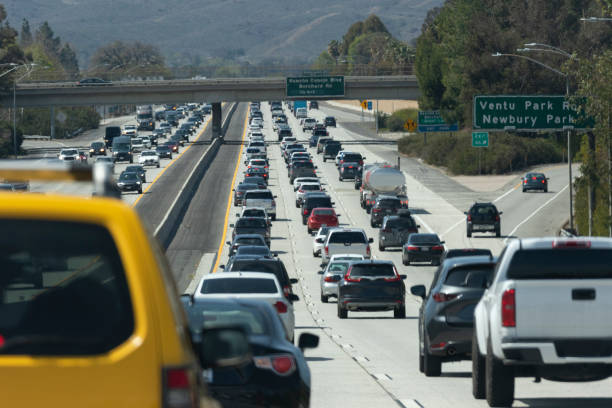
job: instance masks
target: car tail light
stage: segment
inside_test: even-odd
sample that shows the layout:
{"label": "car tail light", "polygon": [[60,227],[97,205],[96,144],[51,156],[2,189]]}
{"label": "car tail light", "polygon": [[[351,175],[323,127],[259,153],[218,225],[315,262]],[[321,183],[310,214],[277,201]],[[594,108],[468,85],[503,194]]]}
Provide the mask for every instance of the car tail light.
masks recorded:
{"label": "car tail light", "polygon": [[374,213],[378,213],[382,210],[378,209],[372,209],[372,212]]}
{"label": "car tail light", "polygon": [[288,307],[287,309],[287,305],[283,302],[281,301],[277,301],[274,305],[274,306],[279,314],[287,313]]}
{"label": "car tail light", "polygon": [[447,343],[445,342],[440,342],[442,343],[430,344],[430,346],[429,346],[431,350],[435,350],[444,349]]}
{"label": "car tail light", "polygon": [[527,184],[527,180],[525,180],[524,179],[523,184]]}
{"label": "car tail light", "polygon": [[326,256],[329,256],[329,247],[327,246],[324,248]]}
{"label": "car tail light", "polygon": [[174,368],[162,368],[163,387],[162,394],[163,401],[162,406],[170,408],[193,408],[199,406],[196,390],[195,374],[189,368]]}
{"label": "car tail light", "polygon": [[371,255],[371,249],[369,245],[367,245],[366,250],[366,255],[369,256]]}
{"label": "car tail light", "polygon": [[413,246],[409,246],[405,247],[405,249],[411,251],[415,251],[419,250],[419,247]]}
{"label": "car tail light", "polygon": [[332,276],[328,276],[324,278],[324,281],[327,282],[335,282],[334,278]]}
{"label": "car tail light", "polygon": [[348,166],[349,169],[352,169],[354,167],[352,166]]}
{"label": "car tail light", "polygon": [[430,249],[435,250],[443,250],[444,248],[443,246],[439,245],[438,246],[434,246]]}
{"label": "car tail light", "polygon": [[389,228],[385,228],[380,231],[386,233],[391,233],[392,231],[393,230]]}
{"label": "car tail light", "polygon": [[467,221],[472,221],[472,216],[470,215],[467,216]]}
{"label": "car tail light", "polygon": [[558,240],[560,241],[555,240],[552,244],[552,247],[557,249],[578,248],[590,248],[591,246],[591,242],[586,240]]}
{"label": "car tail light", "polygon": [[306,209],[303,210],[303,215],[308,215],[308,210]]}
{"label": "car tail light", "polygon": [[267,369],[273,371],[277,374],[282,376],[286,376],[292,374],[296,369],[296,365],[293,356],[289,355],[276,355],[272,356],[257,356],[253,358],[254,363],[257,368],[263,369]]}
{"label": "car tail light", "polygon": [[516,327],[516,308],[515,293],[515,289],[507,289],[502,295],[501,309],[502,319],[502,327]]}
{"label": "car tail light", "polygon": [[532,180],[537,180],[537,177],[532,177]]}
{"label": "car tail light", "polygon": [[301,189],[297,191],[301,192],[299,193],[303,193],[305,191]]}
{"label": "car tail light", "polygon": [[396,282],[401,281],[401,280],[400,276],[396,274],[394,277],[390,278],[385,278],[384,280],[387,282]]}
{"label": "car tail light", "polygon": [[348,282],[359,282],[363,279],[359,278],[351,278],[350,275],[350,271],[344,276],[344,280]]}
{"label": "car tail light", "polygon": [[546,182],[546,180],[542,180],[542,183],[545,184]]}
{"label": "car tail light", "polygon": [[456,294],[447,294],[442,292],[438,292],[433,295],[433,298],[435,301],[440,303],[449,301],[457,298],[459,296]]}

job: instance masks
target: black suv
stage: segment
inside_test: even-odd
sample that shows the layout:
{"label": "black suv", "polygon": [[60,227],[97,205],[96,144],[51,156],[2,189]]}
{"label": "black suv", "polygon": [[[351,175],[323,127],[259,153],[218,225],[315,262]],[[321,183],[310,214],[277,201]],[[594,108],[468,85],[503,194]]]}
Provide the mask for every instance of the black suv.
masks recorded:
{"label": "black suv", "polygon": [[334,117],[330,116],[326,117],[325,116],[324,123],[327,127],[336,127],[336,121]]}
{"label": "black suv", "polygon": [[309,215],[313,208],[332,208],[335,204],[327,194],[318,192],[316,193],[308,193],[304,196],[301,209],[303,225],[306,225]]}
{"label": "black suv", "polygon": [[342,148],[341,144],[339,141],[331,140],[326,143],[324,148],[323,149],[323,161],[326,162],[328,158],[329,159],[334,160]]}
{"label": "black suv", "polygon": [[501,236],[500,217],[503,212],[499,212],[493,203],[474,203],[468,212],[463,212],[467,215],[466,219],[467,237],[471,237],[473,232],[495,232],[497,238]]}
{"label": "black suv", "polygon": [[473,256],[448,259],[436,272],[428,294],[424,285],[412,286],[410,290],[412,294],[421,297],[423,301],[419,313],[419,369],[427,376],[439,376],[441,372],[441,363],[446,362],[470,359],[471,347],[473,332],[474,308],[481,298],[488,284],[492,280],[495,263],[495,259],[488,256]]}
{"label": "black suv", "polygon": [[385,216],[383,220],[379,234],[379,250],[384,252],[387,248],[394,247],[402,247],[411,233],[418,233],[420,227],[412,217],[409,210],[400,210],[397,215]]}
{"label": "black suv", "polygon": [[385,216],[397,214],[400,209],[402,209],[402,203],[400,199],[396,197],[392,196],[387,196],[381,195],[377,197],[375,202],[370,211],[371,217],[371,227],[380,227]]}
{"label": "black suv", "polygon": [[282,261],[277,258],[251,257],[252,258],[245,257],[239,258],[231,259],[226,266],[222,267],[226,272],[235,272],[239,271],[250,272],[256,272],[273,273],[282,287],[285,297],[289,300],[290,295],[293,294],[292,284],[299,282],[294,278],[290,278],[286,269]]}

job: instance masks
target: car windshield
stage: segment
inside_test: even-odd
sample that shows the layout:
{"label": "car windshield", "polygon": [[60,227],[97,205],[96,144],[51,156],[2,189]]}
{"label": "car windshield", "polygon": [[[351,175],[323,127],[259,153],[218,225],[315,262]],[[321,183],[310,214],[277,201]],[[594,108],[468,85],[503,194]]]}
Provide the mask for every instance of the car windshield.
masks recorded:
{"label": "car windshield", "polygon": [[131,299],[121,259],[112,237],[107,229],[98,225],[74,222],[15,219],[0,220],[0,230],[12,232],[0,236],[0,261],[3,266],[0,282],[0,334],[4,341],[0,348],[0,354],[39,355],[81,355],[106,353],[128,339],[134,331],[134,320]]}
{"label": "car windshield", "polygon": [[104,144],[102,143],[92,143],[92,148],[100,148],[104,146]]}
{"label": "car windshield", "polygon": [[128,172],[130,173],[121,173],[120,177],[119,178],[120,181],[132,180],[136,180],[138,179],[138,175],[137,174],[133,172]]}
{"label": "car windshield", "polygon": [[241,327],[245,330],[247,335],[260,335],[269,333],[269,329],[265,317],[258,309],[234,304],[205,302],[205,304],[196,304],[188,309],[188,313],[190,324],[198,328],[198,330],[219,327],[233,327],[237,326]]}
{"label": "car windshield", "polygon": [[367,240],[365,236],[362,232],[356,231],[339,231],[331,234],[329,238],[329,243],[334,244],[340,243],[344,244],[347,243],[351,244],[353,243],[366,244]]}
{"label": "car windshield", "polygon": [[268,191],[258,191],[254,192],[249,192],[247,193],[245,198],[248,199],[263,199],[272,200],[273,198],[272,193]]}
{"label": "car windshield", "polygon": [[160,146],[155,149],[159,152],[166,152],[170,150],[171,149],[167,146]]}
{"label": "car windshield", "polygon": [[398,217],[396,218],[391,218],[387,220],[386,227],[389,228],[415,228],[416,224],[413,218],[411,217]]}
{"label": "car windshield", "polygon": [[240,218],[236,223],[236,228],[267,228],[267,223],[265,219],[261,218]]}
{"label": "car windshield", "polygon": [[612,279],[612,250],[608,249],[574,248],[567,249],[541,249],[519,250],[513,256],[508,269],[508,279]]}
{"label": "car windshield", "polygon": [[331,262],[327,270],[327,273],[342,275],[344,275],[346,272],[348,268],[349,263],[347,262]]}
{"label": "car windshield", "polygon": [[492,277],[494,266],[492,265],[470,265],[468,266],[462,266],[451,269],[448,273],[444,282],[444,285],[479,289],[484,289],[487,283],[489,283]]}
{"label": "car windshield", "polygon": [[312,211],[314,215],[325,215],[330,216],[335,215],[335,213],[333,209],[316,209]]}
{"label": "car windshield", "polygon": [[79,153],[77,152],[79,151],[70,149],[68,150],[64,150],[63,149],[62,154],[67,155],[75,155]]}
{"label": "car windshield", "polygon": [[351,269],[350,277],[354,277],[358,276],[363,277],[392,277],[396,275],[394,268],[392,264],[377,264],[374,263],[370,264],[355,264]]}
{"label": "car windshield", "polygon": [[436,244],[440,243],[439,237],[435,234],[411,234],[409,237],[409,241],[410,243],[421,244]]}
{"label": "car windshield", "polygon": [[328,197],[323,197],[308,197],[307,199],[306,208],[325,207],[332,207],[331,203],[331,199]]}
{"label": "car windshield", "polygon": [[204,281],[201,291],[202,294],[245,294],[249,293],[272,294],[278,293],[278,289],[273,279],[257,278],[219,278],[215,279],[208,279]]}

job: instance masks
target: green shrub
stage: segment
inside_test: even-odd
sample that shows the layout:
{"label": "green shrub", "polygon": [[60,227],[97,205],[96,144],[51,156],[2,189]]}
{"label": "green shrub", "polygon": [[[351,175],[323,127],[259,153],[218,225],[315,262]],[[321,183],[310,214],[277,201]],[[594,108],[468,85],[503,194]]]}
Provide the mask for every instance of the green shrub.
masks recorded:
{"label": "green shrub", "polygon": [[486,148],[472,148],[471,143],[471,132],[464,131],[455,133],[428,133],[426,144],[422,135],[403,136],[398,142],[398,149],[400,153],[414,157],[419,157],[429,164],[444,167],[454,174],[465,174],[469,175],[478,174],[501,174],[523,169],[530,166],[546,163],[561,162],[563,149],[561,145],[556,143],[553,138],[545,137],[526,137],[504,133],[490,133],[490,146]]}

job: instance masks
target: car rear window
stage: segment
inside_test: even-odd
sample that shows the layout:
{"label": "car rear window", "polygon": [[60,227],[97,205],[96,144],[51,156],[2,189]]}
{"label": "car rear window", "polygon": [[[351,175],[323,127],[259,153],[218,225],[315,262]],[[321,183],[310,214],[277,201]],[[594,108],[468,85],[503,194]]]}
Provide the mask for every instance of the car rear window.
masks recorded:
{"label": "car rear window", "polygon": [[349,263],[347,262],[332,262],[329,266],[327,270],[328,273],[337,274],[345,274],[348,268]]}
{"label": "car rear window", "polygon": [[90,224],[60,221],[22,220],[6,220],[0,220],[0,230],[7,232],[0,237],[0,261],[2,265],[2,273],[0,279],[0,337],[4,339],[0,354],[55,355],[88,355],[105,353],[127,340],[134,330],[134,319],[130,294],[122,263],[113,239],[106,228]]}
{"label": "car rear window", "polygon": [[297,161],[293,163],[293,167],[296,168],[314,168],[314,164],[312,162],[306,161]]}
{"label": "car rear window", "polygon": [[237,190],[240,191],[256,190],[258,188],[256,184],[246,183],[242,183],[238,185]]}
{"label": "car rear window", "polygon": [[316,209],[312,212],[316,215],[333,215],[335,214],[333,209]]}
{"label": "car rear window", "polygon": [[343,158],[345,161],[352,162],[359,162],[362,158],[360,154],[345,154]]}
{"label": "car rear window", "polygon": [[268,248],[267,247],[259,246],[241,246],[236,250],[236,255],[258,255],[265,256],[269,254],[270,253]]}
{"label": "car rear window", "polygon": [[509,279],[607,279],[612,278],[612,250],[608,249],[573,249],[552,249],[520,250],[515,253],[511,260],[507,274]]}
{"label": "car rear window", "polygon": [[422,243],[426,244],[433,243],[438,243],[440,242],[439,237],[435,234],[413,234],[409,236],[409,242],[414,243]]}
{"label": "car rear window", "polygon": [[473,265],[457,267],[449,270],[443,285],[471,288],[477,289],[480,288],[484,289],[487,283],[489,283],[492,277],[494,265]]}
{"label": "car rear window", "polygon": [[400,200],[394,199],[384,199],[379,201],[379,205],[377,205],[381,208],[396,209],[401,208],[402,205]]}
{"label": "car rear window", "polygon": [[414,220],[410,217],[397,217],[399,218],[394,218],[388,219],[386,224],[386,228],[415,228],[416,224]]}
{"label": "car rear window", "polygon": [[264,210],[256,209],[247,209],[243,212],[242,216],[245,217],[265,217],[266,215],[265,211]]}
{"label": "car rear window", "polygon": [[267,228],[267,223],[265,219],[261,218],[239,218],[236,223],[236,228]]}
{"label": "car rear window", "polygon": [[241,271],[259,272],[274,273],[281,281],[284,274],[283,272],[284,268],[281,261],[277,260],[238,260],[231,263],[229,272],[230,271],[234,272]]}
{"label": "car rear window", "polygon": [[217,279],[208,279],[203,283],[201,291],[202,294],[238,294],[254,293],[273,294],[279,292],[273,279],[257,278],[219,278]]}
{"label": "car rear window", "polygon": [[357,264],[352,266],[351,273],[351,277],[361,276],[362,277],[392,277],[396,275],[393,265],[389,264]]}
{"label": "car rear window", "polygon": [[467,248],[465,249],[451,249],[446,252],[445,258],[447,259],[456,257],[471,256],[492,256],[491,250],[486,249],[481,249]]}
{"label": "car rear window", "polygon": [[471,213],[471,214],[476,215],[496,215],[497,211],[495,207],[493,206],[476,206],[472,208]]}
{"label": "car rear window", "polygon": [[354,243],[367,244],[367,240],[365,236],[362,232],[354,231],[340,231],[338,232],[334,232],[330,235],[329,239],[329,243]]}
{"label": "car rear window", "polygon": [[208,302],[204,305],[195,305],[188,309],[189,319],[190,323],[197,325],[198,329],[209,329],[217,327],[234,327],[239,326],[245,329],[247,335],[259,335],[268,333],[269,331],[265,318],[259,310],[233,304],[217,304]]}
{"label": "car rear window", "polygon": [[248,192],[245,197],[247,199],[267,199],[272,200],[273,196],[271,192],[269,191],[254,191],[252,192]]}
{"label": "car rear window", "polygon": [[331,203],[331,199],[328,197],[310,197],[306,199],[306,207],[311,209],[317,207],[332,207]]}
{"label": "car rear window", "polygon": [[306,191],[319,191],[321,188],[321,186],[317,184],[307,184],[305,185],[301,185],[300,188],[301,190]]}

